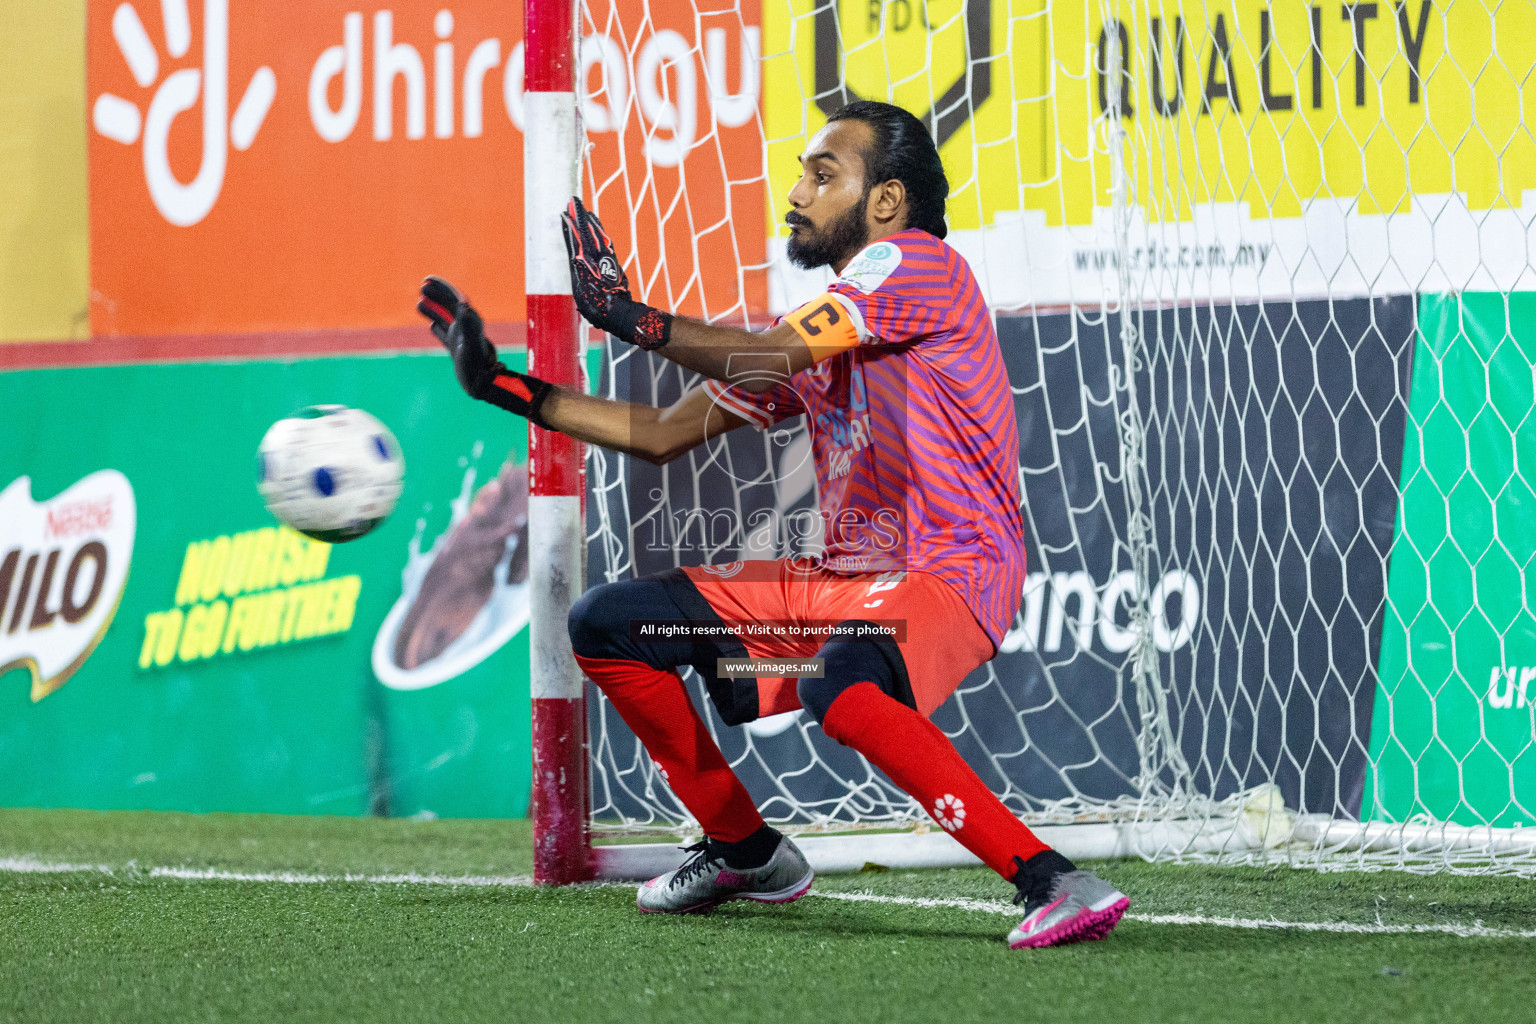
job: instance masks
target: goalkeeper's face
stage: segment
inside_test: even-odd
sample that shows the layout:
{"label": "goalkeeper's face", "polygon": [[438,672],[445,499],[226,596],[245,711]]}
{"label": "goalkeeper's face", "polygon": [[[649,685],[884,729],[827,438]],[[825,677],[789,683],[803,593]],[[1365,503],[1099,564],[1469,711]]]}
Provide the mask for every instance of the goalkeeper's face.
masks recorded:
{"label": "goalkeeper's face", "polygon": [[871,140],[869,126],[856,121],[840,121],[828,125],[814,137],[801,159],[802,175],[788,196],[792,208],[784,218],[792,229],[786,252],[791,262],[804,270],[830,265],[837,272],[871,240],[868,214],[870,191],[866,184],[864,152]]}

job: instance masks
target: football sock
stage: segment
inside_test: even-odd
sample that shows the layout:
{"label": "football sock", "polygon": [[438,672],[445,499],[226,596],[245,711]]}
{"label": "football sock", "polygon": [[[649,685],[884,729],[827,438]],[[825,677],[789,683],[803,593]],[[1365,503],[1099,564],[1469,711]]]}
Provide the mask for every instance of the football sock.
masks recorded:
{"label": "football sock", "polygon": [[[575,656],[582,669],[606,695],[657,764],[674,793],[700,823],[709,839],[729,844],[749,842],[765,825],[747,791],[737,778],[690,701],[683,684],[675,672],[658,669],[636,661]],[[756,856],[757,846],[749,846],[746,857]]]}
{"label": "football sock", "polygon": [[1027,862],[1047,848],[984,784],[940,729],[914,709],[885,694],[874,682],[860,682],[844,690],[831,704],[822,723],[826,735],[864,755],[904,791],[916,798],[947,832],[1001,876],[1010,881],[1016,873],[1015,858]]}
{"label": "football sock", "polygon": [[727,865],[738,870],[749,870],[765,866],[773,856],[782,838],[782,834],[765,824],[753,834],[738,842],[729,842],[710,838],[710,852],[724,860]]}

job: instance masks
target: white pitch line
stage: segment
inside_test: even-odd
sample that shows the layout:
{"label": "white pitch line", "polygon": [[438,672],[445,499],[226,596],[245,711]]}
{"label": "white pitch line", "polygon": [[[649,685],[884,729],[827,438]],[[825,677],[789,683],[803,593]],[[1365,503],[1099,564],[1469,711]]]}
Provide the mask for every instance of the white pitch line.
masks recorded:
{"label": "white pitch line", "polygon": [[1197,925],[1260,930],[1287,930],[1361,934],[1445,934],[1466,938],[1536,938],[1536,930],[1521,930],[1486,927],[1480,924],[1466,925],[1447,923],[1406,925],[1362,924],[1347,922],[1306,922],[1183,915],[1126,914],[1127,919],[1154,924]]}
{"label": "white pitch line", "polygon": [[355,883],[477,887],[524,887],[533,885],[533,877],[519,875],[497,876],[444,876],[413,873],[323,875],[289,872],[234,872],[215,869],[203,869],[168,867],[155,867],[144,872],[151,878],[160,878],[292,884]]}
{"label": "white pitch line", "polygon": [[[370,884],[484,887],[531,887],[534,881],[527,875],[452,876],[411,873],[326,875],[291,872],[241,872],[207,868],[113,866],[51,862],[12,857],[0,859],[0,873],[33,874],[105,874],[192,881],[219,881],[288,884],[361,883]],[[1127,913],[1125,920],[1154,925],[1201,926],[1263,931],[1268,930],[1355,934],[1444,934],[1463,938],[1536,939],[1536,929],[1522,930],[1450,923],[1393,925],[1384,923],[1314,922],[1198,915]],[[812,891],[810,896],[833,900],[940,909],[956,909],[1017,917],[1022,912],[1015,904],[962,897],[938,898],[881,895],[867,892],[836,892]],[[592,887],[630,888],[629,883],[595,883]]]}
{"label": "white pitch line", "polygon": [[[1468,925],[1450,923],[1400,925],[1341,922],[1312,922],[1197,915],[1126,913],[1125,920],[1150,924],[1217,927],[1250,930],[1276,930],[1360,934],[1445,934],[1466,938],[1536,938],[1536,931],[1495,928],[1476,923]],[[872,893],[844,893],[814,892],[810,894],[830,899],[936,908],[959,909],[1014,916],[1022,914],[1020,908],[1011,904],[966,898],[927,898],[877,895]]]}
{"label": "white pitch line", "polygon": [[0,872],[29,874],[80,873],[102,873],[111,874],[114,869],[105,865],[96,865],[44,862],[30,858],[0,857]]}
{"label": "white pitch line", "polygon": [[1010,903],[995,902],[963,897],[949,898],[934,898],[879,895],[867,892],[835,892],[813,891],[810,895],[841,901],[886,903],[927,908],[956,909],[1022,916],[1022,909]]}
{"label": "white pitch line", "polygon": [[43,862],[30,858],[0,858],[0,873],[43,874],[74,873],[92,873],[199,881],[218,881],[295,884],[354,883],[485,887],[523,887],[533,885],[532,876],[518,875],[494,876],[449,876],[409,873],[325,875],[294,872],[242,872],[208,868],[119,866]]}

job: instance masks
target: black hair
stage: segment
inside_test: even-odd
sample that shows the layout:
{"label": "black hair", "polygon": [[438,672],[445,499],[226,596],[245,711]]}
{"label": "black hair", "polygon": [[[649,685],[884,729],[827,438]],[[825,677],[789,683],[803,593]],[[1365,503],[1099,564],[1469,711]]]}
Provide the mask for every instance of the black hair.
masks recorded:
{"label": "black hair", "polygon": [[873,133],[872,145],[864,155],[866,170],[866,191],[885,181],[899,180],[905,188],[908,211],[907,227],[925,230],[941,239],[946,237],[945,206],[949,192],[949,184],[933,138],[922,122],[915,115],[900,107],[879,101],[857,100],[845,105],[829,116],[828,123],[852,119],[867,124]]}

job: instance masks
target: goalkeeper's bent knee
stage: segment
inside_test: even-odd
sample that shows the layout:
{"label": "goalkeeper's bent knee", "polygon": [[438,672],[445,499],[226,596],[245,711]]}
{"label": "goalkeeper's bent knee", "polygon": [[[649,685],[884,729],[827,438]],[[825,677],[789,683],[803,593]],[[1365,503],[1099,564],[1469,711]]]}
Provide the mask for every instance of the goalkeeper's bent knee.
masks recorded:
{"label": "goalkeeper's bent knee", "polygon": [[838,697],[850,687],[862,682],[871,682],[888,696],[909,707],[915,706],[904,660],[896,643],[880,633],[875,624],[860,620],[847,620],[838,624],[838,632],[846,634],[862,634],[870,639],[839,638],[828,642],[817,654],[824,661],[822,678],[805,677],[798,680],[797,691],[802,707],[820,724],[824,722],[827,712]]}

